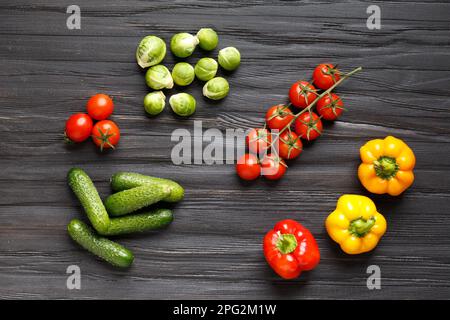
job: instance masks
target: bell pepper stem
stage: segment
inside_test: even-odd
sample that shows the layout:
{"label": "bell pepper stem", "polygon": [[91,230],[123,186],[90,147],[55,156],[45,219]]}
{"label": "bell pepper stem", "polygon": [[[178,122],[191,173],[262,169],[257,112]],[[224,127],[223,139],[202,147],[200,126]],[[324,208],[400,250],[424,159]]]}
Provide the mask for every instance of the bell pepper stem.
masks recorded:
{"label": "bell pepper stem", "polygon": [[375,222],[375,218],[371,217],[371,218],[367,220],[361,217],[361,218],[356,219],[351,222],[349,228],[350,233],[357,236],[358,237],[362,237],[366,235],[371,229],[374,226]]}
{"label": "bell pepper stem", "polygon": [[395,158],[384,156],[382,156],[377,160],[373,162],[376,174],[380,177],[384,179],[389,179],[394,176],[397,172],[399,168],[397,163],[396,162]]}
{"label": "bell pepper stem", "polygon": [[277,249],[283,254],[288,254],[294,251],[297,247],[297,241],[294,235],[292,234],[281,234],[279,231],[278,236],[278,238],[276,244]]}

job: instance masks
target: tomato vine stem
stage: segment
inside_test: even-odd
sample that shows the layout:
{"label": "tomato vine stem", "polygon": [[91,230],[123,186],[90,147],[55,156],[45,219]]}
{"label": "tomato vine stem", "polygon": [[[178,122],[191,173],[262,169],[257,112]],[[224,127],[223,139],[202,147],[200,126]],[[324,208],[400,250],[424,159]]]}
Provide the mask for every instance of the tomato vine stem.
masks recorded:
{"label": "tomato vine stem", "polygon": [[[282,134],[285,130],[290,130],[290,129],[292,125],[299,116],[306,112],[310,112],[311,110],[321,98],[330,93],[339,85],[348,78],[360,71],[362,70],[362,67],[360,66],[345,74],[335,83],[329,88],[316,97],[316,99],[312,102],[305,108],[295,115],[291,121],[282,129],[277,133],[278,136]],[[270,147],[273,147],[272,146],[277,139],[273,139],[271,144]]]}

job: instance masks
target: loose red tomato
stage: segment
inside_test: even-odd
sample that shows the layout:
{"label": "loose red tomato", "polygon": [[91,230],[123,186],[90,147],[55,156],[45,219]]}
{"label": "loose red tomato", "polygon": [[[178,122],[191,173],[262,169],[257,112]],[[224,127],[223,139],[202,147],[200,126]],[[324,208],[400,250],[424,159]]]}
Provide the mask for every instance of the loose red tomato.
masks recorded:
{"label": "loose red tomato", "polygon": [[295,131],[300,138],[310,141],[317,139],[321,135],[323,127],[322,123],[318,115],[311,111],[310,112],[306,112],[302,114],[296,119],[295,124]]}
{"label": "loose red tomato", "polygon": [[287,166],[283,160],[273,154],[267,154],[263,159],[261,163],[262,173],[262,175],[266,178],[270,180],[277,180],[279,179],[285,174]]}
{"label": "loose red tomato", "polygon": [[293,105],[298,108],[304,109],[305,108],[316,99],[317,96],[316,89],[313,85],[306,81],[298,81],[291,86],[289,93],[290,100]]}
{"label": "loose red tomato", "polygon": [[92,130],[92,137],[93,141],[96,145],[100,147],[100,150],[112,148],[113,150],[118,143],[120,139],[120,131],[117,125],[113,121],[107,120],[103,120],[96,123]]}
{"label": "loose red tomato", "polygon": [[89,99],[87,103],[87,112],[93,119],[98,120],[103,120],[108,118],[112,114],[114,109],[114,105],[112,99],[108,95],[102,94],[96,94]]}
{"label": "loose red tomato", "polygon": [[343,103],[339,96],[333,93],[326,95],[317,101],[317,112],[321,115],[323,119],[328,120],[334,120],[338,118],[342,113],[344,109]]}
{"label": "loose red tomato", "polygon": [[244,154],[238,161],[236,166],[236,170],[239,177],[245,180],[253,180],[259,177],[261,173],[261,166],[256,156],[252,154]]}
{"label": "loose red tomato", "polygon": [[278,146],[279,150],[278,153],[281,158],[286,159],[293,159],[299,156],[302,151],[302,143],[300,137],[296,133],[292,132],[285,131],[279,135],[279,139]]}
{"label": "loose red tomato", "polygon": [[69,141],[74,142],[81,142],[85,140],[90,137],[93,126],[93,121],[89,115],[82,113],[78,113],[69,117],[66,122],[65,131],[65,136]]}
{"label": "loose red tomato", "polygon": [[313,73],[313,81],[314,85],[321,89],[326,90],[328,89],[338,81],[340,80],[340,71],[331,64],[319,64],[315,69]]}
{"label": "loose red tomato", "polygon": [[276,129],[281,130],[285,127],[290,125],[292,120],[294,116],[291,110],[287,106],[279,104],[281,105],[276,105],[270,108],[267,112],[265,118],[267,126],[274,131]]}
{"label": "loose red tomato", "polygon": [[270,132],[266,129],[260,128],[256,129],[251,129],[249,133],[248,133],[246,137],[246,141],[250,151],[256,154],[259,154],[264,152],[270,147],[271,141],[271,136]]}

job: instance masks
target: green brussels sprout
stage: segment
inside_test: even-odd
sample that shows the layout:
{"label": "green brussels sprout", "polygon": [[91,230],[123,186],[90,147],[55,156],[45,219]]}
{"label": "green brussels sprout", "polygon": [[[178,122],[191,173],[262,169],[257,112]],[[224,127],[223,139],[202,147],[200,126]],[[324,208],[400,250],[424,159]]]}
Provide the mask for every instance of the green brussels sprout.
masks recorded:
{"label": "green brussels sprout", "polygon": [[203,95],[208,98],[214,100],[218,100],[222,99],[226,97],[229,91],[229,84],[227,80],[225,78],[221,77],[217,77],[210,80],[204,85],[203,90]]}
{"label": "green brussels sprout", "polygon": [[203,28],[198,31],[197,36],[197,37],[199,41],[199,45],[202,49],[210,51],[214,49],[215,49],[218,44],[219,41],[217,33],[212,29],[210,28]]}
{"label": "green brussels sprout", "polygon": [[174,35],[171,39],[171,44],[170,42],[171,50],[174,55],[181,58],[185,58],[191,55],[199,42],[198,38],[188,33],[179,33]]}
{"label": "green brussels sprout", "polygon": [[219,50],[218,61],[220,65],[220,66],[226,70],[231,71],[236,69],[240,64],[240,53],[236,48],[232,47],[229,47]]}
{"label": "green brussels sprout", "polygon": [[165,102],[166,98],[163,92],[161,91],[155,91],[157,92],[152,92],[147,94],[144,99],[144,106],[145,110],[148,114],[153,116],[158,114],[162,112],[165,106]]}
{"label": "green brussels sprout", "polygon": [[196,107],[196,102],[195,98],[191,95],[186,93],[180,93],[174,95],[170,97],[169,102],[170,105],[172,109],[177,115],[182,116],[188,116],[192,115],[195,111]]}
{"label": "green brussels sprout", "polygon": [[164,41],[160,38],[155,36],[150,35],[143,38],[140,42],[137,48],[136,53],[136,58],[137,62],[141,68],[144,68],[159,64],[164,58],[166,54],[166,45]]}
{"label": "green brussels sprout", "polygon": [[195,77],[195,74],[194,69],[189,63],[183,62],[178,62],[174,67],[172,71],[172,77],[175,83],[176,84],[180,86],[186,86],[192,83]]}
{"label": "green brussels sprout", "polygon": [[199,80],[206,81],[210,80],[215,77],[216,74],[218,69],[218,64],[214,59],[210,58],[203,58],[199,60],[195,66],[194,71],[195,69],[195,74]]}
{"label": "green brussels sprout", "polygon": [[169,89],[173,87],[173,80],[170,72],[165,66],[161,65],[157,65],[148,69],[146,73],[145,78],[147,85],[154,90]]}

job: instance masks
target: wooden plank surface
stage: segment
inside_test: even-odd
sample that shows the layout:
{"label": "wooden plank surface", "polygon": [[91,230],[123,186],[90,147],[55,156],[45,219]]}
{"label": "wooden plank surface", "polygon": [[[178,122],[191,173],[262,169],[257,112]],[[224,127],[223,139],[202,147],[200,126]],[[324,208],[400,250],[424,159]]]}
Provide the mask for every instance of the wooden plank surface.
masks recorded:
{"label": "wooden plank surface", "polygon": [[[81,30],[67,30],[66,23],[68,1],[19,1],[1,2],[0,8],[0,298],[67,299],[115,298],[162,299],[186,298],[349,299],[411,299],[450,298],[450,215],[450,165],[448,159],[450,148],[450,4],[444,1],[402,1],[372,2],[381,8],[382,30],[368,30],[366,24],[368,3],[361,1],[136,1],[77,1],[82,13]],[[245,184],[237,178],[232,165],[173,165],[170,159],[172,131],[178,128],[193,129],[193,120],[202,120],[204,129],[246,128],[261,125],[264,112],[270,105],[286,101],[287,88],[298,78],[309,78],[315,65],[325,61],[336,62],[345,70],[361,65],[365,70],[338,88],[349,110],[337,123],[327,126],[323,138],[306,148],[300,159],[292,162],[284,179],[275,184],[262,180]],[[66,225],[73,217],[84,218],[82,210],[66,184],[66,173],[73,166],[82,167],[91,175],[103,198],[110,193],[108,179],[115,171],[124,170],[172,178],[180,182],[186,189],[186,200],[174,206],[176,220],[166,231],[116,238],[135,253],[136,261],[130,270],[120,271],[106,265],[74,244],[66,233]],[[232,88],[228,98],[218,103],[211,103],[201,97],[201,83],[196,82],[187,89],[198,101],[197,113],[188,119],[179,119],[168,110],[154,119],[145,116],[141,102],[148,89],[134,57],[136,45],[146,34],[155,34],[168,41],[175,32],[195,32],[206,25],[215,28],[220,36],[220,47],[237,46],[242,54],[242,65],[236,72],[226,75]],[[403,138],[414,149],[417,158],[416,179],[413,187],[400,197],[371,196],[388,221],[388,232],[374,252],[348,257],[328,237],[323,225],[325,217],[332,211],[339,196],[345,193],[367,194],[357,181],[358,149],[365,141],[390,134]],[[281,281],[267,266],[262,255],[261,242],[266,231],[282,218],[297,218],[315,234],[323,257],[318,268],[294,281]],[[70,113],[82,111],[87,98],[98,91],[114,96],[116,108],[113,118],[120,126],[123,136],[119,147],[114,153],[100,154],[90,142],[70,149],[61,142],[64,122]],[[82,290],[67,290],[66,267],[73,264],[81,266]],[[368,290],[366,268],[370,265],[381,266],[382,290]],[[205,53],[197,51],[187,61],[193,63]],[[176,59],[169,53],[164,63],[171,67]]]}

